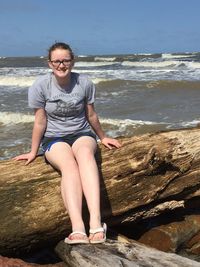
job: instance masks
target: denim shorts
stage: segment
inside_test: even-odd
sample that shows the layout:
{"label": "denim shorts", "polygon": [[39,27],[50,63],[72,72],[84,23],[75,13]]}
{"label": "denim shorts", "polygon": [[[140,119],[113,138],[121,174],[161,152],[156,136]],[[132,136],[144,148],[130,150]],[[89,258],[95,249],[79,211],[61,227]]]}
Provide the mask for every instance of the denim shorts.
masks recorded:
{"label": "denim shorts", "polygon": [[65,136],[59,137],[44,137],[42,140],[42,148],[44,153],[50,150],[52,145],[55,143],[60,142],[64,142],[72,146],[75,141],[79,138],[83,136],[89,136],[95,139],[96,142],[96,135],[91,131],[87,131],[85,132],[81,132],[73,134],[69,134]]}

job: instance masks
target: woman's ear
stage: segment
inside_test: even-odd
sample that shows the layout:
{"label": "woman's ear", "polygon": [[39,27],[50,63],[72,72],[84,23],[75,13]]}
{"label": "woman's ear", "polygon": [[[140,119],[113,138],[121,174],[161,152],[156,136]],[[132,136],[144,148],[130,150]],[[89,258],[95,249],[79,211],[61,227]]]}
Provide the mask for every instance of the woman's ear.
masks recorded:
{"label": "woman's ear", "polygon": [[71,64],[72,67],[74,67],[75,63],[75,59],[73,57]]}
{"label": "woman's ear", "polygon": [[46,61],[48,62],[48,66],[52,69],[53,68],[52,64],[50,60]]}

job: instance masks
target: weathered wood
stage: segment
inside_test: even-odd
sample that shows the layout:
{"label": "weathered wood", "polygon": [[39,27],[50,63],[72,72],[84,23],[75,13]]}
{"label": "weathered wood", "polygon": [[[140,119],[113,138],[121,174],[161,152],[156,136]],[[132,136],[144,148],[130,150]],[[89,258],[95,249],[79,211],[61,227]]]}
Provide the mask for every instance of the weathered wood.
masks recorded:
{"label": "weathered wood", "polygon": [[[174,253],[186,247],[190,250],[194,250],[193,253],[198,252],[195,254],[200,255],[197,250],[200,243],[200,215],[192,215],[184,217],[184,220],[177,221],[167,224],[156,227],[154,227],[148,231],[143,234],[138,241],[165,252],[172,252]],[[199,235],[199,240],[198,238]]]}
{"label": "weathered wood", "polygon": [[[139,222],[144,219],[154,217],[167,211],[185,207],[191,199],[200,199],[200,129],[186,129],[180,130],[129,137],[123,138],[119,138],[124,146],[119,149],[108,150],[100,145],[97,157],[101,178],[102,216],[109,226],[116,225],[120,222]],[[63,239],[70,230],[69,218],[65,211],[62,201],[60,191],[60,175],[48,165],[45,164],[42,157],[38,157],[34,162],[26,167],[23,162],[5,161],[0,162],[0,202],[1,206],[0,219],[0,254],[5,255],[13,255],[20,252],[31,250],[37,247],[45,246]]]}
{"label": "weathered wood", "polygon": [[194,261],[171,253],[166,253],[140,244],[136,242],[129,243],[124,243],[111,240],[103,244],[99,245],[84,245],[70,246],[66,244],[62,241],[57,245],[56,250],[60,257],[65,262],[71,267],[111,267],[109,266],[118,267],[124,266],[129,267],[193,267],[200,267],[200,263]]}

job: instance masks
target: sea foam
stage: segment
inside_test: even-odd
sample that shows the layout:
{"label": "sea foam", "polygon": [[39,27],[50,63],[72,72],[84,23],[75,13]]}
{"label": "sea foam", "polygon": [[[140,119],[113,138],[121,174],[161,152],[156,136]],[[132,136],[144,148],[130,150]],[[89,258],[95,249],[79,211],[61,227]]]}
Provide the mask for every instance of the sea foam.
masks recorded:
{"label": "sea foam", "polygon": [[195,55],[190,53],[186,54],[182,55],[184,54],[170,54],[164,53],[163,55],[162,53],[162,58],[165,59],[171,59],[182,58],[186,58],[195,56]]}
{"label": "sea foam", "polygon": [[116,119],[104,118],[100,118],[100,122],[106,124],[114,125],[117,126],[121,126],[119,125],[123,126],[138,125],[150,125],[157,124],[156,122],[148,121],[137,120],[125,119]]}
{"label": "sea foam", "polygon": [[3,125],[12,124],[25,123],[29,123],[34,121],[34,115],[30,115],[21,113],[3,112],[0,112],[0,123],[5,124]]}
{"label": "sea foam", "polygon": [[116,60],[116,57],[95,57],[94,60],[97,61],[105,61],[112,62]]}
{"label": "sea foam", "polygon": [[[25,123],[29,123],[34,121],[34,115],[20,113],[6,112],[0,112],[0,123],[5,124],[12,124]],[[150,125],[157,124],[156,122],[148,121],[137,120],[125,119],[126,120],[120,119],[102,118],[100,118],[100,122],[104,124],[107,124],[115,126],[123,126],[140,125]]]}
{"label": "sea foam", "polygon": [[34,77],[18,77],[12,76],[14,77],[8,76],[0,76],[0,86],[6,86],[23,87],[27,87],[31,86],[36,78]]}
{"label": "sea foam", "polygon": [[177,66],[177,64],[181,64],[182,62],[178,61],[180,62],[174,61],[164,61],[152,62],[142,61],[138,62],[140,61],[133,62],[129,61],[126,61],[122,62],[123,67],[124,66],[141,67],[149,67],[153,68],[168,67]]}
{"label": "sea foam", "polygon": [[75,67],[95,67],[106,66],[120,64],[117,62],[109,62],[111,61],[107,62],[102,61],[100,62],[95,62],[97,61],[93,62],[80,62],[82,61],[78,62],[75,63]]}

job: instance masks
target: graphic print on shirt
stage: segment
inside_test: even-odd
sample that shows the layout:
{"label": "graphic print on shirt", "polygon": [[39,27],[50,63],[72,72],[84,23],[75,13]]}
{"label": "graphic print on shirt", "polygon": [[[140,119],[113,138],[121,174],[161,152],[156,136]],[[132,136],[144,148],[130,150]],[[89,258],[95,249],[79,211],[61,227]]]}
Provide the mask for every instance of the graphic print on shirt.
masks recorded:
{"label": "graphic print on shirt", "polygon": [[65,95],[57,95],[47,102],[46,107],[47,114],[53,118],[61,121],[65,121],[70,117],[74,117],[78,116],[81,112],[83,108],[83,102],[82,100],[83,96],[79,94],[75,93],[76,94],[71,94],[67,96]]}
{"label": "graphic print on shirt", "polygon": [[71,116],[75,116],[77,111],[76,106],[76,101],[66,102],[62,101],[64,100],[60,100],[55,104],[57,104],[56,109],[54,112],[55,115],[58,115],[62,117]]}

